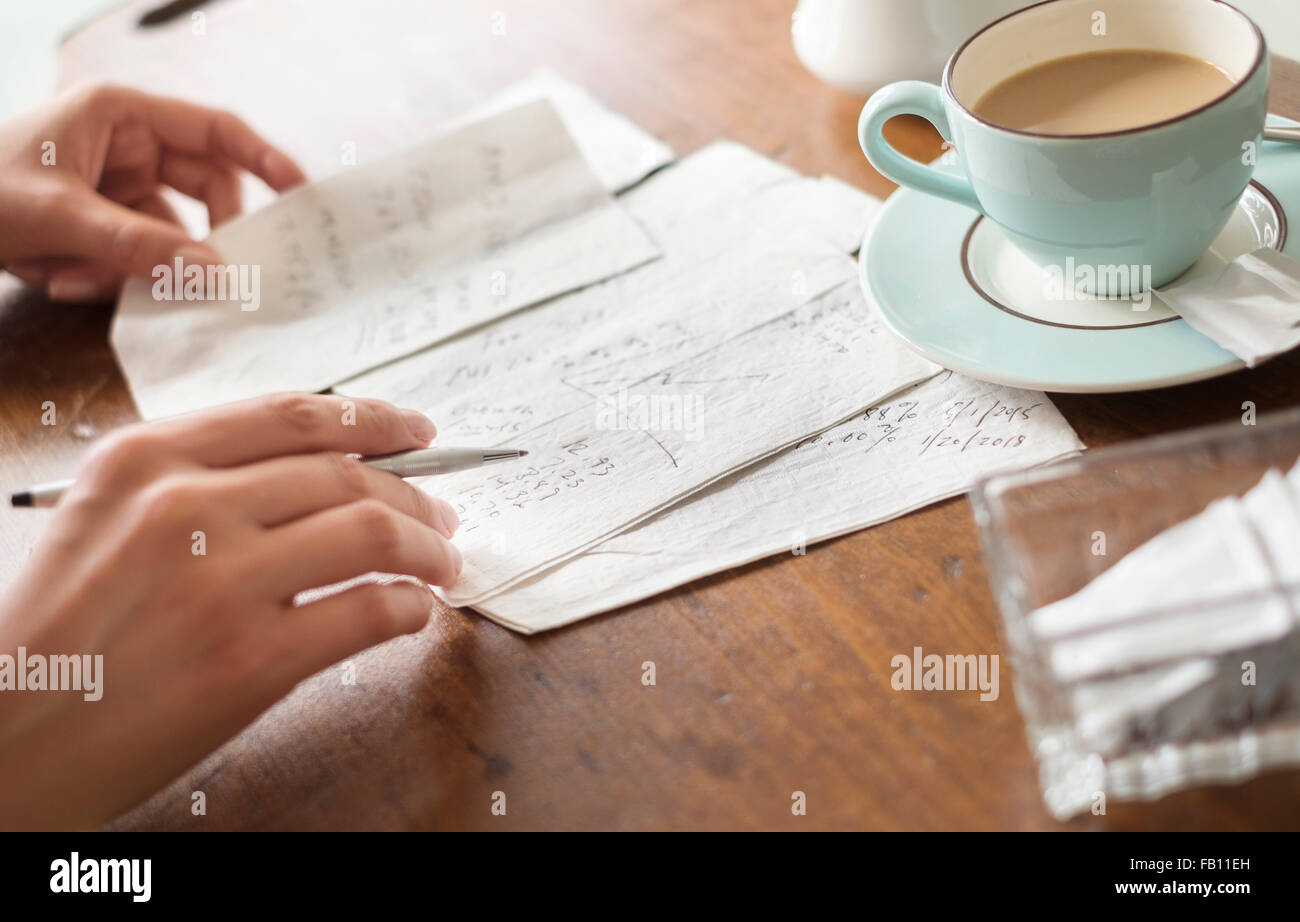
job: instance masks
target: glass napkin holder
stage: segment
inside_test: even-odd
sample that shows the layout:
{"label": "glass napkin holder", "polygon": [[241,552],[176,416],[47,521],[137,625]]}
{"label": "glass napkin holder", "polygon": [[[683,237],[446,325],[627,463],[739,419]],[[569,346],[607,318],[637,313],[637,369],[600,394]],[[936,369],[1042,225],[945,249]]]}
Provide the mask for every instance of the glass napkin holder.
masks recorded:
{"label": "glass napkin holder", "polygon": [[[1220,425],[1089,452],[1046,467],[990,477],[976,486],[971,498],[987,556],[990,580],[1000,610],[1003,645],[1014,667],[1014,685],[1048,809],[1061,820],[1089,810],[1104,800],[1150,800],[1195,784],[1239,782],[1269,770],[1300,764],[1300,586],[1282,586],[1124,614],[1124,618],[1232,617],[1245,606],[1286,606],[1290,612],[1290,628],[1268,642],[1227,649],[1212,657],[1175,657],[1080,680],[1064,680],[1053,666],[1051,644],[1031,627],[1031,613],[1050,603],[1071,596],[1140,545],[1227,495],[1240,496],[1258,483],[1268,470],[1289,471],[1300,455],[1300,410]],[[1115,706],[1097,709],[1098,700]]]}

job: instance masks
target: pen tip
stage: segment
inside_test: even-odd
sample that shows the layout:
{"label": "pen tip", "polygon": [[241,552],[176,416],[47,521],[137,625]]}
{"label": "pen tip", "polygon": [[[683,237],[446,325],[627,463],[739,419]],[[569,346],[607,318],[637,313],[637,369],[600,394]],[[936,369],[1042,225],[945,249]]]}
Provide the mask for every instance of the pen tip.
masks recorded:
{"label": "pen tip", "polygon": [[31,492],[26,491],[11,493],[10,499],[12,507],[29,507],[33,505]]}
{"label": "pen tip", "polygon": [[518,453],[518,457],[523,457],[528,455],[528,451],[526,450],[519,450]]}

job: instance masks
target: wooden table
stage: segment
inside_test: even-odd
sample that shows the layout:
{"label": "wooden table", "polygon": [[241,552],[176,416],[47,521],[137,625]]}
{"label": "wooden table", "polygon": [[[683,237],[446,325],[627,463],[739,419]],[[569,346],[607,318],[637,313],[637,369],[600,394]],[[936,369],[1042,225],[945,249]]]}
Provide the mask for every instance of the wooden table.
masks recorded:
{"label": "wooden table", "polygon": [[[111,825],[125,829],[443,829],[632,828],[1061,829],[1044,810],[1005,666],[1000,700],[981,704],[974,695],[891,691],[889,659],[898,651],[998,652],[997,616],[968,502],[961,498],[809,550],[807,556],[774,558],[693,584],[639,605],[529,640],[469,613],[440,608],[426,631],[359,655],[357,686],[344,686],[336,669],[316,676],[183,778]],[[379,137],[397,120],[426,130],[539,66],[553,66],[685,154],[719,137],[732,138],[810,174],[830,173],[883,197],[892,187],[863,161],[853,132],[861,99],[824,87],[798,65],[788,40],[792,0],[567,0],[563,3],[491,1],[393,6],[387,3],[211,4],[201,36],[186,19],[146,34],[133,26],[146,4],[132,3],[74,35],[62,49],[65,79],[98,75],[153,84],[151,88],[228,103],[320,173],[344,141]],[[136,416],[106,339],[108,308],[56,306],[9,286],[0,293],[0,473],[6,483],[26,482],[70,471],[90,439]],[[1058,398],[1058,404],[1089,447],[1236,417],[1249,399],[1263,412],[1300,403],[1300,354],[1200,385],[1130,395]],[[1077,829],[1298,828],[1300,771],[1273,774],[1242,786],[1184,792],[1151,805],[1119,805],[1067,825]],[[0,511],[0,579],[9,579],[27,556],[45,516]],[[1300,117],[1300,66],[1277,61],[1272,109]],[[893,124],[894,139],[916,157],[936,156],[938,137],[920,122]],[[190,791],[207,792],[207,816],[190,815]],[[44,400],[57,402],[59,426],[39,424]],[[657,664],[657,686],[641,685],[642,662]],[[795,790],[807,793],[807,816],[790,813]],[[506,816],[489,811],[495,790],[507,794]]]}

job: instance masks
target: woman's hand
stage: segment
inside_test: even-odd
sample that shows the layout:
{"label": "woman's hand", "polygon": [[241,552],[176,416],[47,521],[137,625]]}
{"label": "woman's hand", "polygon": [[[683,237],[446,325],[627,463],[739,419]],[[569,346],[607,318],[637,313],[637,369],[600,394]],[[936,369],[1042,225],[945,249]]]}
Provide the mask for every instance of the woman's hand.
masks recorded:
{"label": "woman's hand", "polygon": [[[450,541],[459,521],[451,507],[387,473],[369,468],[343,453],[376,454],[425,447],[436,433],[427,417],[377,401],[294,394],[262,398],[117,431],[95,448],[55,512],[31,559],[0,603],[0,654],[102,655],[101,699],[89,701],[78,691],[0,691],[0,827],[96,827],[154,792],[241,729],[306,677],[364,648],[426,625],[434,598],[424,582],[450,587],[460,573],[461,557]],[[299,591],[343,581],[371,571],[410,575],[420,581],[362,585],[302,606],[292,604]]]}
{"label": "woman's hand", "polygon": [[279,192],[305,181],[296,164],[230,113],[121,87],[94,86],[72,90],[46,105],[0,125],[0,265],[30,285],[45,290],[52,299],[71,301],[110,297],[126,274],[149,279],[155,265],[172,265],[175,258],[204,265],[220,262],[219,254],[188,236],[160,192],[167,185],[206,204],[213,228],[241,212],[239,170],[250,171]]}

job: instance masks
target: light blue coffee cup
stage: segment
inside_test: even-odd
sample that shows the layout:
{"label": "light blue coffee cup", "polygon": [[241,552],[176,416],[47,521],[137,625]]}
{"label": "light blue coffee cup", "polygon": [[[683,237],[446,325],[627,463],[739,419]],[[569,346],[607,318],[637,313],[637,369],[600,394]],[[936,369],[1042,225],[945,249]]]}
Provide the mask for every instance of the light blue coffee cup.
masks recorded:
{"label": "light blue coffee cup", "polygon": [[[1269,57],[1262,33],[1249,18],[1222,0],[1129,0],[1101,5],[1094,0],[1049,0],[1006,16],[979,31],[955,52],[944,70],[942,86],[913,81],[890,84],[873,95],[862,111],[858,126],[861,148],[878,171],[897,183],[965,205],[997,223],[1014,245],[1045,269],[1064,266],[1133,267],[1157,289],[1174,280],[1196,262],[1223,229],[1251,178],[1267,112]],[[1009,129],[983,120],[971,110],[979,98],[1007,77],[1051,59],[1095,50],[1145,49],[1178,52],[1210,61],[1234,78],[1235,87],[1222,96],[1171,120],[1133,129],[1093,135],[1047,135]],[[953,147],[959,168],[954,175],[900,155],[885,139],[881,130],[890,117],[915,114],[930,121]],[[1106,292],[1099,280],[1097,295],[1118,295],[1132,292]]]}

